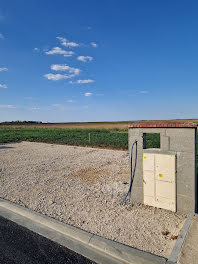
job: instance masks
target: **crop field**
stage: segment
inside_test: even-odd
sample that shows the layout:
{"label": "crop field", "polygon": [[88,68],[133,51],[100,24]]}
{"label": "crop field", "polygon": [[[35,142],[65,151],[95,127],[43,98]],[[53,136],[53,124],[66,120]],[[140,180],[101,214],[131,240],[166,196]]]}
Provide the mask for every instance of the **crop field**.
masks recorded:
{"label": "crop field", "polygon": [[81,146],[89,146],[111,148],[116,149],[120,149],[124,150],[128,148],[128,135],[127,131],[119,129],[59,129],[53,128],[55,129],[45,128],[13,128],[0,128],[0,143],[5,143],[25,141],[38,142],[52,143],[72,145]]}
{"label": "crop field", "polygon": [[112,129],[116,128],[121,129],[126,129],[127,131],[128,123],[132,123],[133,122],[124,121],[122,122],[87,122],[63,123],[48,123],[20,122],[14,122],[8,123],[10,122],[5,122],[0,124],[0,127],[6,127],[19,128],[17,127],[26,128],[62,128],[69,129],[73,128],[86,129]]}
{"label": "crop field", "polygon": [[[7,143],[24,141],[63,144],[79,146],[87,146],[94,147],[115,149],[126,150],[128,149],[128,133],[127,129],[111,128],[113,129],[88,129],[72,128],[68,129],[60,128],[32,128],[34,127],[26,128],[20,127],[16,128],[12,126],[8,127],[0,127],[0,143]],[[160,148],[160,139],[158,135],[152,134],[146,134],[147,148]],[[198,148],[198,140],[197,142],[197,150]]]}
{"label": "crop field", "polygon": [[[63,144],[79,146],[87,146],[94,147],[115,149],[126,150],[128,149],[128,124],[132,123],[137,121],[129,121],[107,122],[84,122],[62,123],[46,123],[30,121],[14,121],[10,122],[6,122],[0,123],[0,143],[7,143],[24,141]],[[160,148],[160,139],[156,135],[148,134],[146,140],[147,148]],[[190,120],[180,120],[178,121],[190,121],[198,124],[198,119],[192,119]],[[164,121],[174,122],[178,120],[163,120]],[[140,122],[150,122],[150,120],[143,120]],[[159,120],[151,120],[154,121],[161,121]]]}

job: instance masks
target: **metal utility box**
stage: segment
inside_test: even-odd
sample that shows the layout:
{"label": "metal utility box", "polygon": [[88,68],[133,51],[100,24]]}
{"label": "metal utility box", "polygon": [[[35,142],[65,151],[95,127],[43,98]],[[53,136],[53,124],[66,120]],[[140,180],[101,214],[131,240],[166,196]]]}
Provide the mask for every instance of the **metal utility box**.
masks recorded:
{"label": "metal utility box", "polygon": [[[129,150],[134,141],[137,141],[137,162],[131,195],[131,200],[137,202],[161,208],[184,213],[194,212],[197,213],[197,184],[196,161],[196,145],[197,125],[191,122],[137,122],[129,125]],[[160,148],[146,148],[145,139],[145,135],[150,133],[153,134],[160,134]]]}
{"label": "metal utility box", "polygon": [[149,153],[143,152],[143,186],[144,204],[150,205],[156,207],[158,207],[169,210],[176,212],[176,163],[175,155],[167,154],[161,154]]}

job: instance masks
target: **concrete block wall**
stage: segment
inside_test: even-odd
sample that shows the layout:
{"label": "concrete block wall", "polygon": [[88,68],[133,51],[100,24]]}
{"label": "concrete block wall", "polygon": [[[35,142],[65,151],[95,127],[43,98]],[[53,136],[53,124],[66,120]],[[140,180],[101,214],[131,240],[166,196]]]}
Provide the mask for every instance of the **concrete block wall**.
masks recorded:
{"label": "concrete block wall", "polygon": [[143,150],[144,152],[143,145],[144,144],[143,135],[145,133],[160,133],[160,149],[157,151],[160,153],[174,152],[176,155],[177,170],[176,175],[176,195],[177,211],[182,213],[197,212],[197,191],[196,158],[196,127],[161,127],[159,128],[150,126],[152,127],[129,127],[129,151],[132,144],[136,139],[138,142],[138,147],[137,164],[135,176],[132,189],[131,200],[135,202],[143,203]]}

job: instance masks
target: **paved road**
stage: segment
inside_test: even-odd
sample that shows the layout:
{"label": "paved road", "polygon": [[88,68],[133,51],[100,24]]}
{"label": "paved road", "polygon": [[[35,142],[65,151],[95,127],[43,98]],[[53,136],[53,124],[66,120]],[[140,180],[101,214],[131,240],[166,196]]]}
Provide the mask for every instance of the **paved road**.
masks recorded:
{"label": "paved road", "polygon": [[3,264],[74,264],[97,264],[91,261],[80,255],[68,249],[63,247],[58,244],[47,239],[39,235],[4,218],[0,217],[0,263]]}

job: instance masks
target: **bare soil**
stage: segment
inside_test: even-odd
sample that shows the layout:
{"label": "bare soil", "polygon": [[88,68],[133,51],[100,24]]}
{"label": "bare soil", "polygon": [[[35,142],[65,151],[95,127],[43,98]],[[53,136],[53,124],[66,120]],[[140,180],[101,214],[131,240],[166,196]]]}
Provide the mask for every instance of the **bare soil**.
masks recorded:
{"label": "bare soil", "polygon": [[175,239],[178,235],[179,231],[183,224],[186,216],[168,211],[138,204],[127,203],[123,203],[123,199],[128,189],[129,177],[129,156],[127,151],[108,150],[41,143],[22,142],[9,144],[0,145],[0,197],[1,197],[31,209],[93,233],[161,256],[168,257],[175,243]]}
{"label": "bare soil", "polygon": [[142,122],[148,122],[155,121],[153,122],[162,121],[167,121],[172,122],[179,121],[183,122],[184,121],[189,121],[193,122],[198,123],[198,119],[183,119],[185,120],[179,119],[175,119],[177,120],[145,120],[129,121],[101,122],[81,122],[61,123],[40,123],[30,124],[32,123],[27,124],[23,123],[19,124],[0,124],[0,129],[1,127],[14,128],[33,128],[31,127],[40,128],[63,128],[67,129],[71,128],[88,129],[98,129],[102,128],[109,129],[116,128],[123,129],[127,130],[128,126],[128,124],[141,121]]}

